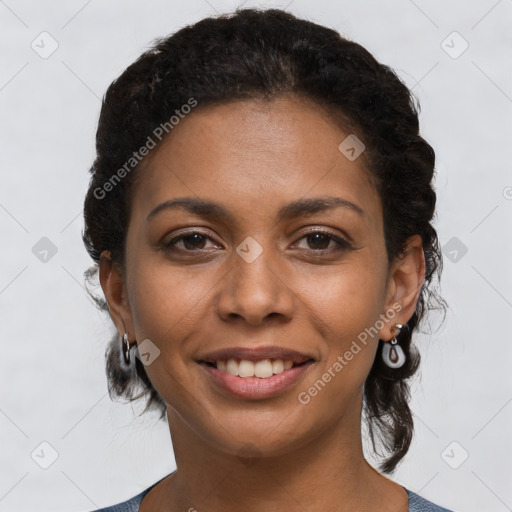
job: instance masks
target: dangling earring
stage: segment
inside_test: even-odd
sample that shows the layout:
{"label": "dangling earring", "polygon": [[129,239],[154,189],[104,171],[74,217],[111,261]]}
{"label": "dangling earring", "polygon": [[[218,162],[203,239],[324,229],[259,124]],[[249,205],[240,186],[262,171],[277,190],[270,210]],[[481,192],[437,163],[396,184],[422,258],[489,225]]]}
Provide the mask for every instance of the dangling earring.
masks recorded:
{"label": "dangling earring", "polygon": [[398,343],[397,336],[402,328],[403,328],[403,324],[396,324],[395,329],[395,336],[389,343],[385,343],[382,350],[382,358],[385,364],[389,367],[394,369],[399,368],[403,366],[406,360],[406,358],[402,348]]}
{"label": "dangling earring", "polygon": [[131,349],[128,337],[128,334],[125,332],[123,336],[121,344],[122,362],[124,362],[124,366],[128,368],[132,367],[131,366],[131,360],[130,353]]}

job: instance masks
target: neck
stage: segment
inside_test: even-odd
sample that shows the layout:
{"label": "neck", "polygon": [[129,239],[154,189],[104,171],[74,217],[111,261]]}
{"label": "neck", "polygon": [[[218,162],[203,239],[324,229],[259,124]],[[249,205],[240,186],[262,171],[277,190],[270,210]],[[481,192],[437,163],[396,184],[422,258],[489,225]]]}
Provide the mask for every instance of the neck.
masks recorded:
{"label": "neck", "polygon": [[258,456],[251,458],[250,449],[238,451],[239,456],[230,455],[206,442],[191,430],[169,406],[168,416],[177,466],[177,471],[164,481],[166,485],[152,498],[144,499],[141,511],[153,507],[166,512],[204,510],[211,512],[258,511],[275,512],[290,509],[351,511],[378,510],[408,511],[408,500],[404,489],[376,471],[365,461],[362,449],[360,429],[361,408],[353,414],[343,418],[300,446],[291,447],[285,454],[266,456],[258,449]]}

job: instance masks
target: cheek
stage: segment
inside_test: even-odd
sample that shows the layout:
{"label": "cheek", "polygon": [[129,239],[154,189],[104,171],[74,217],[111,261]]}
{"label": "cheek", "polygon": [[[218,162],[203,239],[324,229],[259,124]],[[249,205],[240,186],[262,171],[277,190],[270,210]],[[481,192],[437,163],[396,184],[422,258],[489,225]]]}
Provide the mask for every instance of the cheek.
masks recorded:
{"label": "cheek", "polygon": [[326,342],[323,357],[323,367],[320,378],[324,377],[328,384],[341,400],[347,397],[347,392],[356,391],[362,386],[372,366],[378,344],[378,330],[376,326],[382,312],[383,282],[382,275],[372,269],[379,268],[374,264],[361,265],[357,270],[352,266],[330,274],[329,279],[321,286],[312,286],[312,281],[308,280],[306,295],[313,313],[310,318],[317,324],[316,330],[321,332]]}
{"label": "cheek", "polygon": [[170,344],[183,338],[183,333],[187,331],[187,326],[193,324],[204,300],[206,300],[211,286],[207,279],[198,279],[185,269],[174,268],[164,265],[147,263],[146,265],[134,267],[134,274],[133,285],[130,289],[130,305],[134,321],[136,333],[139,337],[149,338],[153,337],[161,343]]}
{"label": "cheek", "polygon": [[384,292],[384,283],[383,276],[375,269],[379,268],[374,261],[362,264],[346,265],[323,275],[309,276],[304,278],[302,289],[310,307],[314,310],[327,331],[326,336],[334,336],[343,340],[357,335],[366,328],[375,323],[382,311]]}
{"label": "cheek", "polygon": [[189,349],[187,343],[188,337],[198,323],[198,312],[201,302],[209,288],[190,278],[181,268],[179,272],[163,265],[147,265],[135,268],[135,277],[130,292],[130,305],[134,324],[135,336],[138,342],[148,339],[158,347],[158,356],[144,368],[153,386],[167,404],[178,405],[190,402],[189,390],[189,369],[186,365],[190,362],[186,356]]}

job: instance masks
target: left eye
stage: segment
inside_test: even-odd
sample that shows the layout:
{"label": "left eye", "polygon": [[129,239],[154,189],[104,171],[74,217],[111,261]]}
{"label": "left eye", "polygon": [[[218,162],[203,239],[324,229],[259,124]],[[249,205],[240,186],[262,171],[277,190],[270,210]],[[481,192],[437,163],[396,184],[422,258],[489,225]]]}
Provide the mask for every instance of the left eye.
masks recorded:
{"label": "left eye", "polygon": [[306,240],[309,246],[316,252],[329,251],[329,245],[333,240],[338,246],[331,250],[335,251],[350,247],[350,244],[346,241],[329,232],[316,230],[318,231],[312,231],[307,233],[302,237],[298,240]]}

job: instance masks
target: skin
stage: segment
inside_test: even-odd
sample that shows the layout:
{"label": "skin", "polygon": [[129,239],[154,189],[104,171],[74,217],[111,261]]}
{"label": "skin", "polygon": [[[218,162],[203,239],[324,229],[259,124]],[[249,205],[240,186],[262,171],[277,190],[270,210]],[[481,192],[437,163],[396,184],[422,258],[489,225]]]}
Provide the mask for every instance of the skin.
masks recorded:
{"label": "skin", "polygon": [[[218,512],[303,510],[312,511],[406,511],[409,506],[405,489],[378,472],[364,460],[361,442],[362,389],[376,354],[378,339],[391,340],[396,323],[405,324],[413,314],[426,273],[420,236],[411,237],[403,256],[388,264],[384,240],[381,200],[368,177],[363,156],[350,162],[337,148],[348,135],[318,106],[288,95],[264,104],[254,100],[196,109],[184,119],[142,165],[132,201],[127,237],[126,269],[119,271],[104,252],[100,264],[100,281],[120,336],[126,331],[132,344],[149,338],[162,352],[146,369],[151,382],[165,401],[178,470],[153,488],[143,500],[139,510]],[[251,400],[229,397],[216,388],[196,360],[202,353],[233,346],[253,347],[274,344],[312,354],[316,360],[292,389],[270,399]],[[402,308],[306,406],[296,399],[324,374],[364,330],[372,325],[395,304]],[[234,216],[232,220],[198,216],[180,209],[163,211],[147,222],[148,213],[163,201],[182,196],[218,201]],[[278,208],[296,199],[337,196],[362,207],[363,216],[344,206],[276,222]],[[250,235],[264,250],[256,260],[248,264],[235,250]],[[334,239],[304,237],[311,227],[350,241],[351,248],[338,247]],[[193,231],[212,238],[177,242],[174,253],[163,246],[178,236]]]}

